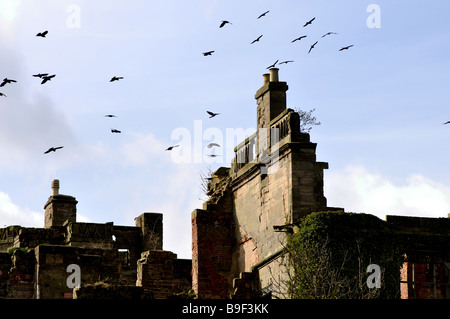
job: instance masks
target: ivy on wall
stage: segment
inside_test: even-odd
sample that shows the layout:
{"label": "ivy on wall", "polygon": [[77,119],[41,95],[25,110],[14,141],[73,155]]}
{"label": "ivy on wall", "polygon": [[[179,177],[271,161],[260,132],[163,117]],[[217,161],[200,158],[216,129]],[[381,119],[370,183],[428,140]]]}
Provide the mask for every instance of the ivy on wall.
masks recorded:
{"label": "ivy on wall", "polygon": [[[286,246],[286,259],[291,270],[287,284],[290,298],[352,299],[381,298],[399,298],[400,280],[400,269],[403,259],[397,244],[395,235],[385,222],[375,216],[367,214],[348,213],[342,212],[319,212],[310,214],[303,219],[293,233],[289,236]],[[374,264],[378,265],[381,270],[381,288],[370,288],[366,281],[371,274],[366,271],[368,266]]]}

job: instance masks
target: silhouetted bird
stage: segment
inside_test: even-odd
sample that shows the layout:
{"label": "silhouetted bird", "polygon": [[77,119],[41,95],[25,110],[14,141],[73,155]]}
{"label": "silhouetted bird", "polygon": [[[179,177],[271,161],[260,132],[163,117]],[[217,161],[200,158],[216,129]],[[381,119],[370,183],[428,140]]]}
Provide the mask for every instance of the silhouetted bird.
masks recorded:
{"label": "silhouetted bird", "polygon": [[329,32],[325,34],[322,36],[322,38],[329,35],[334,34],[338,34],[334,32]]}
{"label": "silhouetted bird", "polygon": [[283,61],[278,64],[288,64],[286,63],[295,62],[292,60],[286,60],[288,61]]}
{"label": "silhouetted bird", "polygon": [[107,115],[104,116],[106,117],[110,117],[110,118],[114,117],[118,117],[116,116],[111,114],[107,114]]}
{"label": "silhouetted bird", "polygon": [[276,60],[274,64],[273,64],[268,67],[267,68],[267,69],[274,68],[277,63],[278,63],[278,60]]}
{"label": "silhouetted bird", "polygon": [[1,82],[0,87],[2,87],[7,84],[9,83],[16,82],[17,82],[16,80],[8,79],[9,78],[4,78],[2,84]]}
{"label": "silhouetted bird", "polygon": [[39,32],[36,36],[45,38],[48,33],[48,31],[43,31],[45,32]]}
{"label": "silhouetted bird", "polygon": [[445,124],[443,125],[450,124],[450,121],[448,121],[442,124]]}
{"label": "silhouetted bird", "polygon": [[43,79],[41,83],[41,84],[45,84],[48,80],[49,81],[57,75],[52,75],[50,76],[43,76],[42,79]]}
{"label": "silhouetted bird", "polygon": [[111,129],[111,132],[114,133],[121,133],[121,131],[116,129]]}
{"label": "silhouetted bird", "polygon": [[111,78],[110,81],[111,82],[117,81],[123,79],[123,77],[119,77],[115,76]]}
{"label": "silhouetted bird", "polygon": [[37,77],[41,78],[48,75],[48,73],[43,73],[45,74],[38,73],[40,74],[33,75],[33,77]]}
{"label": "silhouetted bird", "polygon": [[6,95],[0,92],[0,96],[2,96],[6,97]]}
{"label": "silhouetted bird", "polygon": [[56,150],[61,149],[65,146],[60,146],[62,147],[53,147],[49,148],[46,152],[43,153],[46,154],[52,152],[56,152]]}
{"label": "silhouetted bird", "polygon": [[205,57],[206,56],[212,55],[212,53],[216,52],[214,51],[210,51],[202,53]]}
{"label": "silhouetted bird", "polygon": [[314,18],[304,24],[306,25],[302,26],[305,27],[310,24],[315,20],[315,16]]}
{"label": "silhouetted bird", "polygon": [[265,12],[260,15],[259,15],[257,19],[258,19],[264,16],[268,13],[270,12],[268,11]]}
{"label": "silhouetted bird", "polygon": [[315,46],[318,42],[317,40],[312,46],[311,44],[310,50],[309,48],[308,55],[311,51]]}
{"label": "silhouetted bird", "polygon": [[346,50],[350,48],[351,47],[353,47],[353,45],[348,45],[350,46],[343,47],[340,49],[338,50],[341,51]]}
{"label": "silhouetted bird", "polygon": [[220,147],[220,145],[216,143],[210,143],[206,146],[209,148],[211,148],[215,146],[218,147]]}
{"label": "silhouetted bird", "polygon": [[171,146],[166,149],[166,151],[169,151],[176,147],[180,146],[178,145],[173,145],[175,146]]}
{"label": "silhouetted bird", "polygon": [[229,24],[233,24],[230,22],[225,20],[223,21],[222,21],[219,27],[220,28],[221,28],[227,24],[228,23]]}
{"label": "silhouetted bird", "polygon": [[207,154],[207,156],[212,157],[217,157],[222,155],[211,154]]}
{"label": "silhouetted bird", "polygon": [[252,44],[259,41],[260,39],[263,35],[261,35],[256,39],[251,42],[251,44]]}
{"label": "silhouetted bird", "polygon": [[303,36],[301,36],[291,41],[291,43],[296,42],[294,41],[298,41],[302,39],[308,37],[305,35]]}
{"label": "silhouetted bird", "polygon": [[207,112],[210,116],[210,118],[214,117],[220,114],[221,113],[216,113],[208,111]]}

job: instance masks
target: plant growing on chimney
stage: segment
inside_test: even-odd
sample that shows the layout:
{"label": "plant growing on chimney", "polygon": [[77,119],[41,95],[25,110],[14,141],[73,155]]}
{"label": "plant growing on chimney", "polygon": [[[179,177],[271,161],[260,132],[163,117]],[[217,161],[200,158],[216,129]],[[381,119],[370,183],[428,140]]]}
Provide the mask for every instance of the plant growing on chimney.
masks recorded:
{"label": "plant growing on chimney", "polygon": [[298,108],[293,109],[299,114],[300,120],[300,131],[304,133],[309,133],[312,128],[312,125],[320,125],[321,123],[317,121],[316,117],[312,116],[312,114],[315,110],[316,109],[312,109],[308,111],[303,111]]}

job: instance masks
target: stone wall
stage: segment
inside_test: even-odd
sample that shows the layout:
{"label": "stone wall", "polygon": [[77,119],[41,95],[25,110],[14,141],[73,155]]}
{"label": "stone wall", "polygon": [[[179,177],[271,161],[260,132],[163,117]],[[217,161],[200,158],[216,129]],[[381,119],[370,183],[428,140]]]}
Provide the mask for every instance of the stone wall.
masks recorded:
{"label": "stone wall", "polygon": [[67,273],[67,267],[72,264],[80,266],[81,284],[91,284],[102,281],[114,284],[118,284],[119,278],[119,262],[117,250],[100,249],[50,245],[39,245],[35,250],[37,266],[36,273],[37,298],[42,299],[60,299],[67,298],[72,299],[73,293],[73,289],[68,287],[67,283],[67,279],[71,273]]}
{"label": "stone wall", "polygon": [[192,288],[191,275],[191,261],[177,259],[177,255],[169,251],[159,250],[154,250],[150,251],[142,252],[142,258],[138,261],[137,270],[138,277],[136,282],[136,286],[144,288],[152,292],[155,299],[163,299],[170,298],[173,294],[187,293]]}

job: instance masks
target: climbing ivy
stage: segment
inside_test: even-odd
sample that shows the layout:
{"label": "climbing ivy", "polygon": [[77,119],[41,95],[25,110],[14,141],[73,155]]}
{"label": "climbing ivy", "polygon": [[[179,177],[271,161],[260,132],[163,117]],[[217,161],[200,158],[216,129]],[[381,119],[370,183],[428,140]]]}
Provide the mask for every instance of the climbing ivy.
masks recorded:
{"label": "climbing ivy", "polygon": [[[394,235],[385,222],[373,215],[365,214],[338,212],[317,212],[306,216],[299,224],[295,232],[288,237],[285,253],[291,270],[287,284],[290,298],[323,298],[327,299],[342,298],[398,298],[400,286],[400,270],[403,260]],[[371,263],[380,266],[381,272],[381,288],[368,288],[367,279],[370,274],[366,270]]]}

